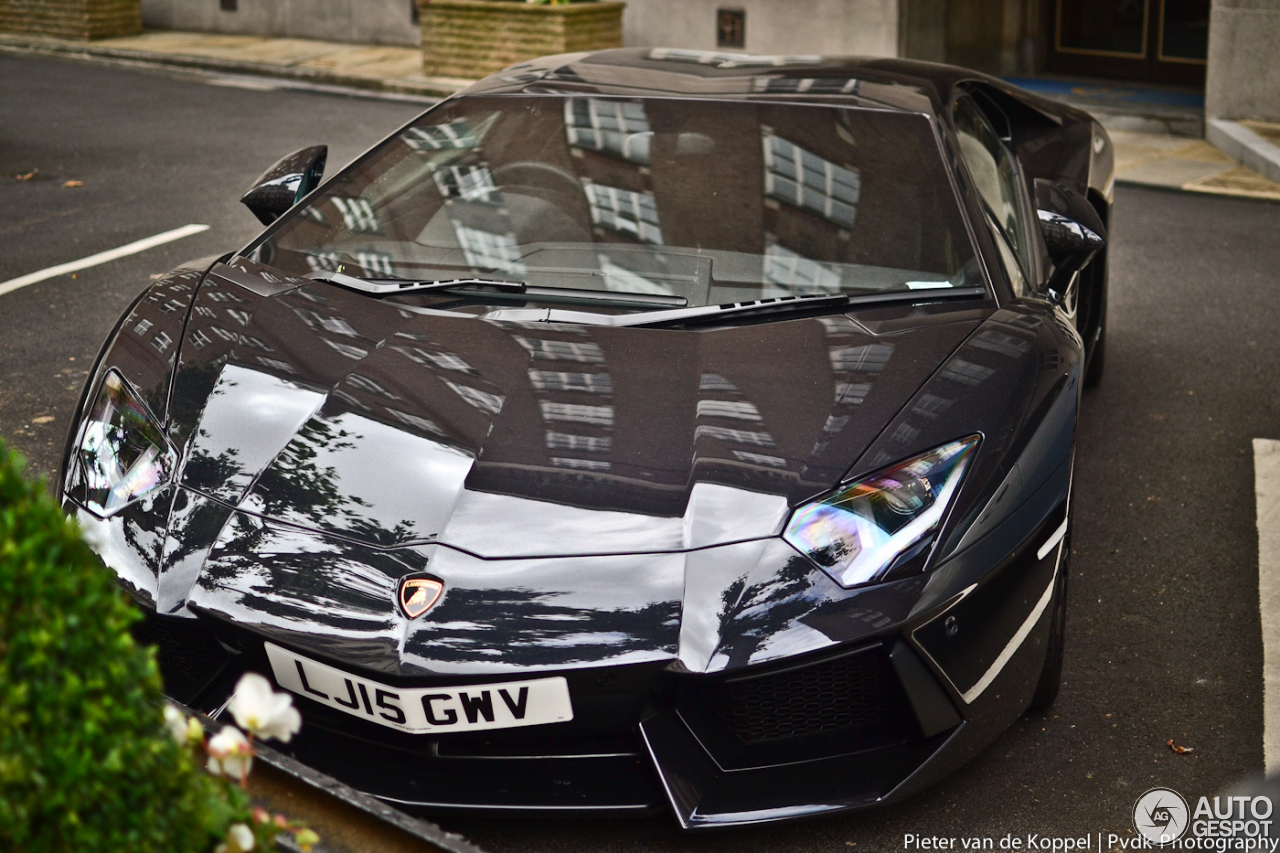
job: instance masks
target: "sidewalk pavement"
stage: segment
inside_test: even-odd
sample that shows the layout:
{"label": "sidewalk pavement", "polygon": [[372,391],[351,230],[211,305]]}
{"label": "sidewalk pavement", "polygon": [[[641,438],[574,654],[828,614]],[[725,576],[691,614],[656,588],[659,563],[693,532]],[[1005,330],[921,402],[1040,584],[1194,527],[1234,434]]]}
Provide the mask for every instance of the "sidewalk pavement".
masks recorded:
{"label": "sidewalk pavement", "polygon": [[[1229,150],[1229,154],[1198,137],[1204,132],[1202,100],[1194,93],[1150,87],[1101,84],[1043,78],[1017,78],[1012,81],[1075,104],[1092,112],[1109,132],[1116,147],[1117,182],[1280,201],[1280,171],[1274,173],[1256,154],[1280,150],[1280,125],[1230,122],[1229,135],[1210,126],[1210,139]],[[137,36],[85,42],[0,33],[0,51],[63,55],[114,62],[141,63],[219,72],[232,85],[295,85],[345,88],[429,100],[448,96],[470,84],[471,80],[423,76],[420,49],[253,36],[152,31]],[[1249,165],[1265,170],[1267,178]]]}
{"label": "sidewalk pavement", "polygon": [[170,31],[150,31],[141,35],[87,42],[5,33],[0,33],[0,50],[71,56],[121,62],[134,62],[205,70],[234,75],[249,75],[432,99],[449,96],[474,81],[462,79],[423,76],[421,49],[415,48],[326,42],[314,40]]}
{"label": "sidewalk pavement", "polygon": [[[1117,182],[1196,192],[1247,197],[1280,201],[1280,183],[1273,182],[1208,142],[1169,134],[1143,133],[1107,128],[1115,148]],[[1261,125],[1268,128],[1280,138],[1280,125]],[[1257,132],[1258,123],[1249,124]]]}

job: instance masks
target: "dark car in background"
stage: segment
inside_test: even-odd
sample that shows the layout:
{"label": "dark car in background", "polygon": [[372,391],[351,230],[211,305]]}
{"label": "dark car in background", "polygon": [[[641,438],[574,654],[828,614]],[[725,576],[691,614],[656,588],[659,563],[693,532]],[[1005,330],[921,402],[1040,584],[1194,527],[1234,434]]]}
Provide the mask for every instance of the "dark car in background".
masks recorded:
{"label": "dark car in background", "polygon": [[1063,660],[1075,427],[1083,386],[1102,376],[1106,306],[1106,225],[1113,186],[1110,140],[1090,116],[964,69],[905,61],[622,50],[548,58],[507,69],[430,109],[322,185],[324,148],[303,149],[270,169],[243,199],[269,227],[244,250],[187,265],[152,283],[116,326],[88,382],[65,454],[62,497],[146,615],[138,636],[157,643],[168,694],[216,717],[243,671],[260,671],[296,695],[306,726],[284,749],[300,760],[403,809],[581,814],[672,812],[687,829],[774,820],[899,801],[957,768],[1028,710],[1053,703]]}

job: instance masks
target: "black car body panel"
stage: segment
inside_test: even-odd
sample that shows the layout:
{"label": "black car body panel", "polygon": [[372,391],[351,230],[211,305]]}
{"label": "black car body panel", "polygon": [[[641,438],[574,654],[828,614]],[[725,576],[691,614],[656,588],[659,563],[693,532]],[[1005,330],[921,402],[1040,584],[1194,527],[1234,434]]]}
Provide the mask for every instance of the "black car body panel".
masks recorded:
{"label": "black car body panel", "polygon": [[[984,297],[873,305],[820,316],[674,330],[509,321],[412,309],[235,256],[188,265],[152,283],[113,332],[88,383],[63,469],[64,505],[100,533],[100,554],[148,614],[138,636],[158,642],[168,692],[190,705],[216,711],[244,670],[272,673],[264,642],[393,688],[452,687],[544,676],[567,679],[573,721],[467,734],[405,734],[361,718],[299,695],[306,728],[285,750],[360,789],[407,808],[639,814],[670,806],[686,828],[749,823],[883,804],[909,796],[967,761],[1025,711],[1044,665],[1067,525],[1076,418],[1090,350],[1105,316],[1105,256],[1082,274],[1081,318],[1074,322],[1037,291],[1016,299],[989,232],[970,227],[992,291]],[[979,223],[982,208],[948,126],[952,99],[973,96],[1016,154],[1024,182],[1044,176],[1087,196],[1106,218],[1111,191],[1111,143],[1087,115],[963,69],[897,60],[822,60],[627,50],[551,58],[510,68],[459,96],[557,93],[852,104],[930,116],[965,215]],[[968,435],[979,437],[972,463],[930,547],[881,582],[845,587],[780,537],[794,509],[872,473]],[[109,369],[125,379],[161,426],[180,463],[171,483],[104,519],[88,510],[78,459],[88,407]],[[401,579],[422,575],[442,581],[445,591],[427,615],[411,620],[396,604]],[[598,464],[563,467],[560,451],[588,438]]]}

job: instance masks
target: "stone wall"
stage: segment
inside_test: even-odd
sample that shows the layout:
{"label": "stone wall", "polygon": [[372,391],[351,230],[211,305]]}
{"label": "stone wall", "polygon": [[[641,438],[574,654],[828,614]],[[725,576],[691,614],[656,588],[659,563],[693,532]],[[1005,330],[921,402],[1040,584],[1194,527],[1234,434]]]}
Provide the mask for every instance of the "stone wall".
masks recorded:
{"label": "stone wall", "polygon": [[513,64],[545,55],[601,49],[622,46],[622,15],[625,3],[607,1],[561,5],[534,5],[496,0],[423,0],[420,7],[425,75],[464,78],[480,78]]}
{"label": "stone wall", "polygon": [[79,40],[101,39],[136,34],[142,30],[139,0],[0,0],[0,32],[40,35]]}
{"label": "stone wall", "polygon": [[149,28],[185,31],[316,39],[328,41],[415,47],[420,43],[415,0],[235,0],[234,10],[224,8],[220,0],[141,0],[143,23]]}
{"label": "stone wall", "polygon": [[706,50],[717,50],[716,13],[719,8],[740,9],[745,15],[745,51],[754,54],[811,54],[895,56],[899,53],[899,0],[629,0],[624,23],[624,42],[629,46],[656,46]]}
{"label": "stone wall", "polygon": [[1206,116],[1210,118],[1245,119],[1280,122],[1280,0],[1213,0],[1211,8],[1206,86]]}

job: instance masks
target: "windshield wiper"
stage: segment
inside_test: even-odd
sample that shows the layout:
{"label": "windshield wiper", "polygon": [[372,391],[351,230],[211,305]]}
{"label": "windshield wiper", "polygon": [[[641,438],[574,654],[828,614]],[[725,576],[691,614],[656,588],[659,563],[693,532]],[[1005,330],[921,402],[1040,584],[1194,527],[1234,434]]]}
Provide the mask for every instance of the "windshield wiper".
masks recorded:
{"label": "windshield wiper", "polygon": [[985,289],[980,287],[898,291],[854,295],[840,294],[805,295],[718,305],[708,305],[610,317],[606,324],[613,326],[648,327],[684,326],[702,323],[731,321],[740,318],[781,317],[868,305],[932,301],[942,298],[972,297],[985,295]]}
{"label": "windshield wiper", "polygon": [[431,280],[411,280],[392,278],[366,279],[332,271],[320,271],[306,276],[312,280],[322,281],[379,296],[400,293],[473,288],[508,293],[524,293],[527,286],[523,281],[474,278],[466,278]]}

